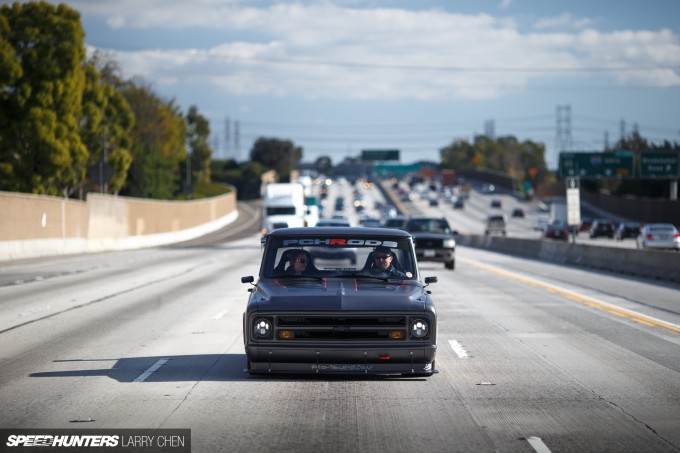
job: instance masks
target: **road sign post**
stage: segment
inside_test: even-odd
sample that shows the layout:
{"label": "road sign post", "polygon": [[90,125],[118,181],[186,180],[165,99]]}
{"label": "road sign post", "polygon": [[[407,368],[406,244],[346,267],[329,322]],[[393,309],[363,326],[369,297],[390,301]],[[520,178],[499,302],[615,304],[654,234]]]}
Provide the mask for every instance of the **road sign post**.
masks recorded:
{"label": "road sign post", "polygon": [[580,210],[580,184],[578,178],[567,178],[566,182],[567,216],[567,222],[572,233],[573,242],[575,243],[577,231],[577,229],[580,225],[581,221]]}

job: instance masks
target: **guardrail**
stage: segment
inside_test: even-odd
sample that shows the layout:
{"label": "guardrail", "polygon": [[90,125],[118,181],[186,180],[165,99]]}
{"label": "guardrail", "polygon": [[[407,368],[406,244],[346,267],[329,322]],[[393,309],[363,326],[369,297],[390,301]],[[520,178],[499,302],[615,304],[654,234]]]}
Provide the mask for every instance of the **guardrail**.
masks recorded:
{"label": "guardrail", "polygon": [[188,201],[149,200],[92,193],[88,195],[87,201],[72,200],[56,197],[0,191],[0,261],[70,254],[123,250],[164,245],[193,239],[217,230],[234,221],[238,215],[235,189],[231,192],[217,197]]}
{"label": "guardrail", "polygon": [[680,252],[655,250],[629,249],[557,242],[559,241],[512,238],[497,236],[461,235],[457,237],[457,245],[473,247],[513,255],[616,273],[680,283]]}
{"label": "guardrail", "polygon": [[[460,235],[456,237],[457,245],[473,247],[518,256],[621,274],[680,283],[680,252],[652,250],[629,249],[559,242],[551,240],[526,239],[498,236],[466,235]],[[408,211],[391,189],[381,183],[379,186],[386,198],[393,202],[403,215],[409,215]]]}

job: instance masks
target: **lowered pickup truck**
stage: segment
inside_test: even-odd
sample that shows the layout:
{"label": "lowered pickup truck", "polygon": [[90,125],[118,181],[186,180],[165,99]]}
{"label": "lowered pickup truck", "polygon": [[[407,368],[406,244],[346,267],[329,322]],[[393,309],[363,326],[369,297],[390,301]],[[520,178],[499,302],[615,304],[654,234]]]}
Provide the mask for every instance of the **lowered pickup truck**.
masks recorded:
{"label": "lowered pickup truck", "polygon": [[[252,374],[289,373],[340,374],[419,375],[429,376],[435,373],[437,322],[435,307],[427,286],[437,281],[436,277],[424,277],[419,273],[411,235],[404,231],[392,229],[352,227],[308,227],[279,229],[267,234],[259,277],[245,276],[240,281],[252,284],[246,310],[243,316],[243,335],[248,371]],[[355,263],[348,263],[341,255],[329,251],[351,250],[356,258]],[[320,249],[326,249],[327,253],[314,253]]]}

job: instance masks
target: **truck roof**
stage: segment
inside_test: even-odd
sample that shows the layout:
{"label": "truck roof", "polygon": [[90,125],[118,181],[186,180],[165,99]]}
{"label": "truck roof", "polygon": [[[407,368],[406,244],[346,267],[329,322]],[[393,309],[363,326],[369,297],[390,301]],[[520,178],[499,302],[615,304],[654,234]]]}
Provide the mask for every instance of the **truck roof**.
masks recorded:
{"label": "truck roof", "polygon": [[294,237],[316,235],[337,235],[371,237],[406,238],[412,236],[404,231],[400,230],[380,228],[364,227],[297,227],[295,228],[284,228],[273,231],[270,235],[274,237]]}

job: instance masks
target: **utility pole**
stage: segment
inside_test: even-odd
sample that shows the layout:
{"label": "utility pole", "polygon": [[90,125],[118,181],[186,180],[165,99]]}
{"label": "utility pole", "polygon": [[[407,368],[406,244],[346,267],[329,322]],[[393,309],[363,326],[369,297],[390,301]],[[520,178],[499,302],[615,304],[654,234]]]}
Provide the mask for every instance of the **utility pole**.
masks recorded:
{"label": "utility pole", "polygon": [[621,119],[620,124],[620,141],[625,141],[626,137],[626,124],[624,119]]}
{"label": "utility pole", "polygon": [[186,177],[185,194],[187,199],[191,199],[192,188],[191,183],[192,185],[191,178],[191,160],[192,154],[190,148],[191,147],[187,147],[187,168]]}
{"label": "utility pole", "polygon": [[225,143],[224,157],[228,156],[230,154],[231,136],[231,122],[229,117],[226,117],[225,122],[225,133],[224,137]]}
{"label": "utility pole", "polygon": [[604,151],[609,151],[609,135],[608,131],[605,131],[604,134]]}
{"label": "utility pole", "polygon": [[106,125],[104,130],[102,155],[100,159],[99,166],[99,177],[100,193],[106,193],[107,189],[107,186],[105,182],[105,166],[108,159],[108,125]]}
{"label": "utility pole", "polygon": [[239,121],[235,121],[234,124],[234,140],[235,156],[235,160],[238,162],[240,158],[240,132]]}

